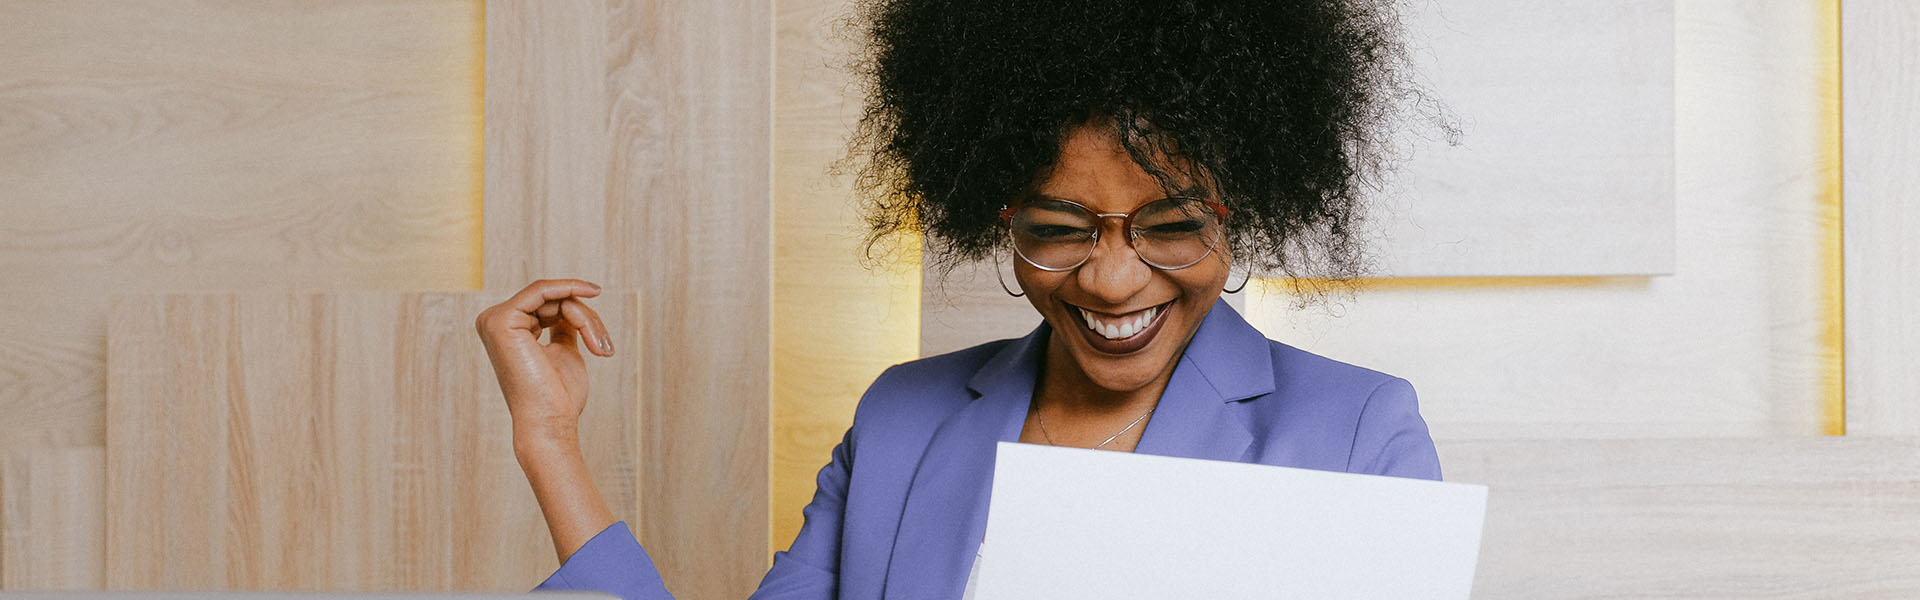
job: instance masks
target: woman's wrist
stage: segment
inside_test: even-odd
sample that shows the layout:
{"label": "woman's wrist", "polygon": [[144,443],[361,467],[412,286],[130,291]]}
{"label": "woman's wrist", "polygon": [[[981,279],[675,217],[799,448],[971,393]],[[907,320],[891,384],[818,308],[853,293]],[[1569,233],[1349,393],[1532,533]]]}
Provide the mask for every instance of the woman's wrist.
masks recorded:
{"label": "woman's wrist", "polygon": [[515,454],[547,522],[559,560],[563,563],[589,540],[616,520],[595,486],[581,450],[576,428],[524,427],[516,421],[514,432]]}
{"label": "woman's wrist", "polygon": [[515,454],[524,467],[533,462],[545,462],[553,459],[581,454],[577,427],[556,426],[552,424],[523,424],[516,422],[513,429],[513,442]]}

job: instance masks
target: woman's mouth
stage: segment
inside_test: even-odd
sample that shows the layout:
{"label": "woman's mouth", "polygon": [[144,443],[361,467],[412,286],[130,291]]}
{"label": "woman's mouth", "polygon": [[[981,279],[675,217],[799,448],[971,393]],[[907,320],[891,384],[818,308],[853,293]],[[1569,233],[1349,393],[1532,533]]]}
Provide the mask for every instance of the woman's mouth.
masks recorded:
{"label": "woman's mouth", "polygon": [[1163,304],[1123,314],[1112,314],[1092,311],[1070,304],[1065,304],[1079,323],[1081,334],[1095,350],[1110,354],[1128,354],[1146,347],[1160,330],[1172,302]]}

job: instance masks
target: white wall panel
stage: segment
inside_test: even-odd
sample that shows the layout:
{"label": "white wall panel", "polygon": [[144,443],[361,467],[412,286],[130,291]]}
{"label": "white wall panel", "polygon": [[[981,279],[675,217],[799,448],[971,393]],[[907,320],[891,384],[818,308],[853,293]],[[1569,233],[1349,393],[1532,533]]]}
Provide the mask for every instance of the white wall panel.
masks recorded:
{"label": "white wall panel", "polygon": [[1843,49],[1845,192],[1846,411],[1848,434],[1920,435],[1920,320],[1912,314],[1920,304],[1920,210],[1910,203],[1920,188],[1920,138],[1915,137],[1916,122],[1920,122],[1920,5],[1906,0],[1848,0],[1842,4]]}
{"label": "white wall panel", "polygon": [[1677,240],[1675,274],[1669,277],[1383,281],[1345,303],[1296,312],[1289,296],[1249,300],[1252,321],[1270,336],[1303,348],[1409,378],[1421,394],[1423,412],[1439,437],[1533,438],[1819,434],[1830,416],[1821,402],[1833,365],[1822,331],[1829,324],[1822,263],[1831,208],[1820,199],[1832,165],[1822,152],[1832,117],[1822,104],[1831,100],[1831,48],[1820,7],[1798,3],[1760,3],[1725,0],[1677,4]]}
{"label": "white wall panel", "polygon": [[1461,132],[1458,146],[1407,138],[1415,152],[1377,217],[1386,234],[1381,259],[1389,276],[1506,276],[1664,274],[1672,272],[1674,248],[1674,5],[1672,0],[1481,0],[1414,3],[1408,23],[1416,48],[1416,67],[1437,101],[1455,115]]}
{"label": "white wall panel", "polygon": [[1920,439],[1789,438],[1773,439],[1574,440],[1458,442],[1439,446],[1447,479],[1489,485],[1489,507],[1473,597],[1481,599],[1610,598],[1920,598],[1920,591],[1920,473]]}

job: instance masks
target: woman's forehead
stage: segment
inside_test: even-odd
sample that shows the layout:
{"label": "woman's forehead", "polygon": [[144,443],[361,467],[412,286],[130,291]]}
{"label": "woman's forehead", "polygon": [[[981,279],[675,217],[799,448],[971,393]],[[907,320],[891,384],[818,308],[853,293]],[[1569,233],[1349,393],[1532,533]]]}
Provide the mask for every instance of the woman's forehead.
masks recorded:
{"label": "woman's forehead", "polygon": [[1094,125],[1082,125],[1069,134],[1063,142],[1058,159],[1034,191],[1039,198],[1069,201],[1100,212],[1124,213],[1150,202],[1172,196],[1204,197],[1206,193],[1202,187],[1188,181],[1178,169],[1167,169],[1168,181],[1162,181],[1136,163],[1131,153],[1119,143],[1113,128]]}

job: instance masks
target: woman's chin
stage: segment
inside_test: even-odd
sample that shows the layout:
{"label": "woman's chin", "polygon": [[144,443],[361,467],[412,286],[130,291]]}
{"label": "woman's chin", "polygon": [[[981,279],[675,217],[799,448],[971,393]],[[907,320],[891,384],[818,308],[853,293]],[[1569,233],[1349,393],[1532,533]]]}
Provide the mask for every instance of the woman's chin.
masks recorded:
{"label": "woman's chin", "polygon": [[1139,390],[1154,384],[1167,366],[1168,358],[1150,350],[1126,357],[1103,356],[1096,353],[1086,353],[1078,357],[1083,372],[1089,381],[1099,388],[1113,392],[1130,392]]}

